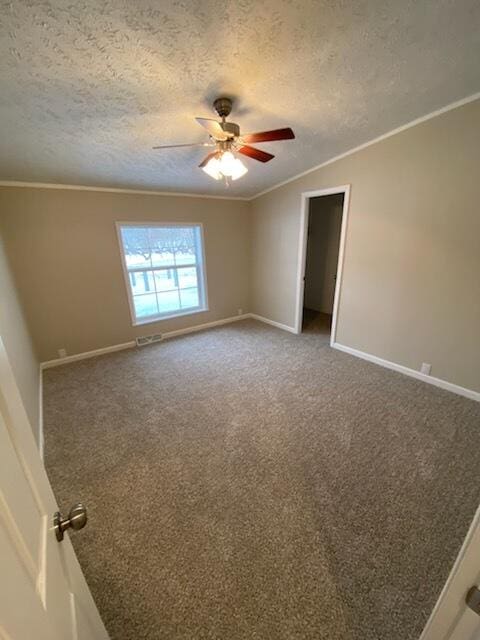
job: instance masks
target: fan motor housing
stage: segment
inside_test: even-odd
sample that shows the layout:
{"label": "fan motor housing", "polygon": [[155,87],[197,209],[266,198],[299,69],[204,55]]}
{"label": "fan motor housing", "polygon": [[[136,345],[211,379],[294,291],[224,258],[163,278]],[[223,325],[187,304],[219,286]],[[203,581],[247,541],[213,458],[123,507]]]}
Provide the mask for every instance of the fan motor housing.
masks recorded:
{"label": "fan motor housing", "polygon": [[238,124],[229,122],[223,122],[219,124],[225,132],[230,133],[235,137],[238,137],[240,134],[240,128]]}

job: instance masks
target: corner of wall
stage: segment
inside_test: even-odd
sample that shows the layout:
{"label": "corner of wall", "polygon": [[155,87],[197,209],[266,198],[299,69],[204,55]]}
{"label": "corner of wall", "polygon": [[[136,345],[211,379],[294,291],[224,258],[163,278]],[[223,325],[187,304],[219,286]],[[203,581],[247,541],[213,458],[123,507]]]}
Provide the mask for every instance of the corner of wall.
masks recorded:
{"label": "corner of wall", "polygon": [[38,446],[41,459],[44,460],[44,439],[43,416],[43,371],[41,365],[39,365],[39,379],[38,402]]}

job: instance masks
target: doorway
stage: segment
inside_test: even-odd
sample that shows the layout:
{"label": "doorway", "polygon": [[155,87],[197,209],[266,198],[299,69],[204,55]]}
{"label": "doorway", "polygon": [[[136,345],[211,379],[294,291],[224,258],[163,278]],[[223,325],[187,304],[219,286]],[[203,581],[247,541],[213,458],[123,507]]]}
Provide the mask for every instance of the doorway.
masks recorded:
{"label": "doorway", "polygon": [[324,190],[302,193],[302,215],[301,219],[297,292],[296,333],[314,333],[330,341],[331,345],[335,343],[337,313],[340,296],[349,190],[348,186]]}

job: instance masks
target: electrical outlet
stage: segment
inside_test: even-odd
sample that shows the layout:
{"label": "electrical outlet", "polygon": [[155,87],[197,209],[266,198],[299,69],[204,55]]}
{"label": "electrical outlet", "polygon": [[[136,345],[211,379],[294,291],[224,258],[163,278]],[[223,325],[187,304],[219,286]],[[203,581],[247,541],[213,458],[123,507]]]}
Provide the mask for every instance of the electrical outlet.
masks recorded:
{"label": "electrical outlet", "polygon": [[243,315],[243,311],[240,307],[238,310],[238,313],[236,314],[240,315],[238,316]]}
{"label": "electrical outlet", "polygon": [[422,363],[420,372],[426,375],[430,375],[431,371],[431,364],[427,363]]}
{"label": "electrical outlet", "polygon": [[58,349],[58,354],[60,358],[63,358],[67,356],[67,352],[65,348],[62,348]]}

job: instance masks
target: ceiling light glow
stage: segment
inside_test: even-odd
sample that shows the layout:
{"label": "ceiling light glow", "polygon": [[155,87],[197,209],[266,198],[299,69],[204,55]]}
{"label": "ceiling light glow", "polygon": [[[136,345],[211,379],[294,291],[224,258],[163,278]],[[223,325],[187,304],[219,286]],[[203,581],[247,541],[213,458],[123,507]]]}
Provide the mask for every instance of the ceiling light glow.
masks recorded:
{"label": "ceiling light glow", "polygon": [[237,158],[236,157],[234,168],[233,168],[231,176],[232,180],[236,180],[246,174],[248,171],[247,167]]}
{"label": "ceiling light glow", "polygon": [[220,169],[220,163],[218,159],[214,157],[210,159],[208,163],[203,167],[203,171],[213,178],[219,180],[222,176]]}
{"label": "ceiling light glow", "polygon": [[235,158],[232,152],[226,150],[222,155],[220,159],[220,171],[224,176],[231,177],[235,167]]}
{"label": "ceiling light glow", "polygon": [[207,164],[202,168],[205,173],[216,180],[223,178],[221,177],[230,178],[235,181],[246,174],[248,170],[244,164],[229,151],[225,151],[218,157],[211,158]]}

